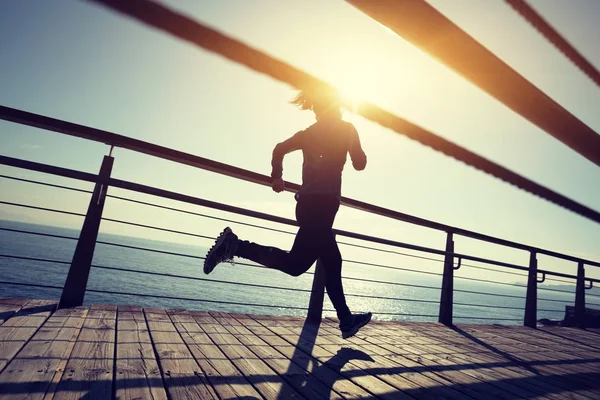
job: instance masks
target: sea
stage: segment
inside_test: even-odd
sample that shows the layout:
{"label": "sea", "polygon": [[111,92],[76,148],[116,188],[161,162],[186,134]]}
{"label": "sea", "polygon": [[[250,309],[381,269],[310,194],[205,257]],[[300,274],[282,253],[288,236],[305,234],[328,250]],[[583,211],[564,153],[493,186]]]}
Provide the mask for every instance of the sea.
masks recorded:
{"label": "sea", "polygon": [[[221,264],[209,276],[202,272],[203,258],[207,253],[206,241],[195,245],[100,233],[95,249],[84,304],[109,304],[276,315],[306,315],[314,273],[314,266],[305,274],[299,277],[290,277],[280,272],[257,266],[243,260],[234,265]],[[79,232],[73,229],[0,220],[0,297],[11,297],[37,299],[59,299],[75,249]],[[440,295],[441,277],[386,269],[384,273],[374,274],[373,269],[365,266],[345,263],[343,269],[343,282],[348,304],[353,311],[372,311],[375,319],[407,321],[437,321]],[[454,323],[519,325],[523,323],[526,288],[521,285],[497,284],[459,279],[454,280]],[[563,320],[566,306],[574,304],[574,286],[556,285],[538,288],[538,319]],[[323,316],[335,316],[332,305],[326,297]],[[600,292],[594,289],[585,294],[592,295],[596,303],[600,303]]]}

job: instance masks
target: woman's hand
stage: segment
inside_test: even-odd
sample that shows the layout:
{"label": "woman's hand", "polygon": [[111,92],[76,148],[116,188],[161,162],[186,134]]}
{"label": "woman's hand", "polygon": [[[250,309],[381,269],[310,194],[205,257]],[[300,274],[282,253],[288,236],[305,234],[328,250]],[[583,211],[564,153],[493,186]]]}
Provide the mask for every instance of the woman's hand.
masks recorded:
{"label": "woman's hand", "polygon": [[282,178],[277,178],[272,180],[272,190],[278,193],[284,191],[285,187],[285,186],[284,182]]}

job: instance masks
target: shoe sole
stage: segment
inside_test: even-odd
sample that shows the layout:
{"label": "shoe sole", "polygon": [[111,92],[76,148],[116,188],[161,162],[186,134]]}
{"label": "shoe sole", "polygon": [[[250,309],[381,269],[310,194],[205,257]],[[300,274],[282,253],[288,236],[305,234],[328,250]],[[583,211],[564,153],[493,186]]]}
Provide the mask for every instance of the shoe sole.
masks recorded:
{"label": "shoe sole", "polygon": [[349,338],[355,335],[360,329],[371,321],[372,315],[373,314],[370,314],[368,319],[366,320],[362,323],[354,328],[353,329],[353,330],[348,333],[342,333],[342,338],[345,339]]}
{"label": "shoe sole", "polygon": [[204,274],[210,274],[214,269],[218,263],[211,267],[209,267],[206,263],[211,257],[214,253],[224,242],[228,236],[232,233],[231,229],[228,227],[222,231],[216,239],[214,244],[211,248],[207,254],[203,268]]}

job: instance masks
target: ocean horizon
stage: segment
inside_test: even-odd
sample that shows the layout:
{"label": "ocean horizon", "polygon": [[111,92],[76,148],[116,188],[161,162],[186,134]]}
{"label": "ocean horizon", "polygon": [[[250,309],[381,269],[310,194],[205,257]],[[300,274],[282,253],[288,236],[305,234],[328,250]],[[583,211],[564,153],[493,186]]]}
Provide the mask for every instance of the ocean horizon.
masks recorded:
{"label": "ocean horizon", "polygon": [[[297,278],[241,260],[234,265],[221,264],[209,275],[203,275],[202,265],[207,249],[205,243],[194,245],[104,233],[100,233],[96,247],[84,302],[85,306],[97,303],[166,308],[179,308],[253,314],[292,315],[301,316],[306,314],[313,278],[314,266],[305,274]],[[379,320],[437,321],[441,281],[440,277],[389,270],[376,274],[373,268],[345,263],[343,268],[344,288],[350,308],[354,311],[372,311]],[[78,239],[79,230],[5,220],[0,220],[0,259],[2,281],[60,287],[64,284],[76,244],[76,240],[9,231],[8,229],[63,236]],[[454,308],[454,323],[477,323],[522,325],[526,290],[521,286],[506,284],[498,285],[455,279]],[[553,285],[551,290],[538,290],[538,319],[562,320],[564,316],[565,305],[574,305],[574,285]],[[1,285],[2,297],[12,297],[46,299],[60,299],[61,289],[34,287],[6,283]],[[325,296],[323,316],[335,316],[330,300]],[[24,257],[53,260],[58,262],[44,262],[13,257]],[[555,290],[571,288],[573,292],[567,293]],[[171,274],[179,277],[155,275],[149,273]],[[390,283],[365,282],[365,280],[378,280]],[[471,292],[493,293],[499,296],[485,295]],[[278,290],[260,286],[278,286]],[[600,293],[586,292],[596,296]]]}

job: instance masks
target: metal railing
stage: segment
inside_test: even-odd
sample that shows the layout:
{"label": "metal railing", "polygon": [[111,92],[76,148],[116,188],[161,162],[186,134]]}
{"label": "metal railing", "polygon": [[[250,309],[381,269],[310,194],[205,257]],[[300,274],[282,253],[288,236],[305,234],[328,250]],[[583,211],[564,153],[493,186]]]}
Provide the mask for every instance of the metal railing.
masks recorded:
{"label": "metal railing", "polygon": [[[538,287],[538,283],[559,278],[576,283],[575,298],[576,317],[579,325],[583,327],[586,291],[600,281],[585,276],[585,265],[599,267],[600,263],[435,222],[350,199],[344,197],[343,204],[374,214],[447,233],[445,249],[438,249],[337,229],[338,243],[368,251],[375,251],[422,259],[443,264],[442,272],[434,272],[364,261],[347,259],[343,262],[376,268],[437,276],[442,279],[438,314],[409,314],[437,319],[440,323],[451,325],[454,318],[487,319],[479,316],[453,316],[453,306],[470,307],[491,307],[501,309],[521,309],[517,307],[454,302],[454,293],[467,293],[493,297],[519,298],[519,296],[453,288],[456,279],[521,287],[526,288],[523,323],[527,326],[536,326],[538,311],[561,311],[537,308],[537,301],[553,302],[559,300],[537,297],[538,290],[571,293],[562,289]],[[216,302],[234,305],[305,310],[309,319],[319,320],[323,311],[324,277],[321,264],[317,263],[311,290],[243,282],[215,281],[220,284],[301,292],[311,295],[308,307],[284,306],[257,303],[253,304],[147,293],[136,293],[113,290],[87,289],[90,269],[160,276],[171,279],[203,281],[207,279],[187,275],[153,271],[142,271],[121,266],[96,265],[92,263],[96,243],[171,256],[204,259],[199,256],[97,240],[101,220],[203,239],[213,239],[210,236],[137,222],[104,217],[103,208],[107,198],[132,203],[142,207],[154,207],[165,211],[182,213],[239,224],[258,229],[266,229],[281,234],[294,234],[291,231],[183,209],[106,193],[109,187],[113,187],[241,216],[262,220],[285,226],[298,226],[293,220],[111,177],[113,156],[105,156],[98,175],[4,156],[0,156],[0,164],[93,183],[95,187],[92,191],[0,174],[0,179],[8,179],[91,195],[87,212],[81,213],[1,200],[0,204],[84,217],[83,227],[78,238],[59,235],[4,228],[0,230],[16,233],[42,235],[65,240],[78,240],[72,260],[56,260],[12,254],[0,254],[4,258],[19,258],[37,262],[51,262],[70,266],[64,286],[48,285],[35,283],[0,281],[6,285],[28,285],[62,291],[60,307],[81,306],[86,292],[159,298],[207,303]],[[17,122],[104,143],[112,147],[117,146],[251,182],[268,185],[271,178],[256,173],[138,140],[62,121],[23,112]],[[457,252],[454,247],[454,236],[461,236],[529,252],[530,258],[528,267]],[[465,276],[455,277],[454,272],[462,267],[499,272],[527,277],[527,285],[517,285]],[[577,276],[538,268],[536,257],[541,254],[576,263],[578,267]],[[346,280],[355,280],[371,284],[382,284],[436,290],[440,287],[403,282],[393,282],[361,277],[345,277]],[[423,300],[350,293],[346,295],[381,300],[429,303],[439,303],[430,299]],[[503,268],[499,270],[467,263],[471,262]],[[250,263],[237,263],[247,267],[264,268]],[[401,315],[406,314],[382,311],[378,314]],[[345,238],[359,240],[361,244],[349,242]],[[298,185],[288,184],[289,190],[297,189]],[[407,253],[406,249],[420,254]],[[443,256],[435,259],[429,255]],[[386,245],[384,249],[375,245]]]}

